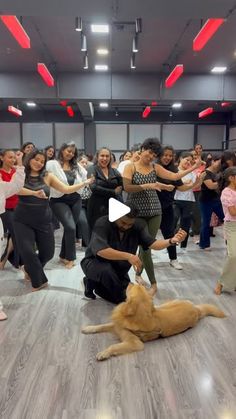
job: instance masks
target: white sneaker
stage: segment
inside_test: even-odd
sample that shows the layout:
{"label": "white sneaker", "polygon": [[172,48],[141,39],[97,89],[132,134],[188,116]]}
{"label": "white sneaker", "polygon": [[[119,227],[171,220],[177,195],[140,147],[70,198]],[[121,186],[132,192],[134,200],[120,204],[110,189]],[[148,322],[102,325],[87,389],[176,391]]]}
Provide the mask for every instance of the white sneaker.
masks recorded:
{"label": "white sneaker", "polygon": [[178,270],[182,270],[183,268],[181,264],[179,263],[177,259],[173,260],[170,260],[170,266],[171,266],[176,269]]}

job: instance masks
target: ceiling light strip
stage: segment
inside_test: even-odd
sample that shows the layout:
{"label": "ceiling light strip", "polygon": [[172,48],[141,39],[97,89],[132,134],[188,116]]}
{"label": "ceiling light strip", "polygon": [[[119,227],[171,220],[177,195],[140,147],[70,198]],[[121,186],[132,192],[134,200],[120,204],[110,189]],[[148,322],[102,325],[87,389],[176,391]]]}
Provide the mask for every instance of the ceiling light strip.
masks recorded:
{"label": "ceiling light strip", "polygon": [[22,111],[20,109],[16,108],[13,106],[9,105],[8,108],[8,112],[9,112],[18,117],[21,116],[22,116]]}
{"label": "ceiling light strip", "polygon": [[167,88],[171,88],[176,82],[183,73],[184,72],[184,68],[183,64],[179,64],[175,66],[175,67],[169,75],[165,81],[165,87]]}
{"label": "ceiling light strip", "polygon": [[68,106],[66,107],[67,113],[70,117],[74,117],[74,112],[72,107],[70,106]]}
{"label": "ceiling light strip", "polygon": [[200,118],[203,118],[213,113],[214,111],[215,110],[211,107],[209,107],[205,109],[198,114],[199,119]]}
{"label": "ceiling light strip", "polygon": [[37,70],[40,75],[44,81],[49,87],[53,87],[54,85],[54,79],[53,77],[44,63],[38,63],[37,66]]}
{"label": "ceiling light strip", "polygon": [[225,22],[225,19],[219,18],[211,18],[206,21],[206,22],[201,29],[193,41],[193,51],[200,51],[206,44],[211,38],[222,24]]}
{"label": "ceiling light strip", "polygon": [[22,48],[28,49],[31,47],[30,43],[30,39],[26,32],[19,21],[16,16],[10,15],[1,15],[1,19],[5,25],[19,44]]}
{"label": "ceiling light strip", "polygon": [[231,105],[231,102],[222,102],[221,105],[221,107],[227,107]]}
{"label": "ceiling light strip", "polygon": [[143,118],[147,118],[148,116],[151,112],[151,107],[150,106],[146,106],[144,110],[143,111],[142,116]]}

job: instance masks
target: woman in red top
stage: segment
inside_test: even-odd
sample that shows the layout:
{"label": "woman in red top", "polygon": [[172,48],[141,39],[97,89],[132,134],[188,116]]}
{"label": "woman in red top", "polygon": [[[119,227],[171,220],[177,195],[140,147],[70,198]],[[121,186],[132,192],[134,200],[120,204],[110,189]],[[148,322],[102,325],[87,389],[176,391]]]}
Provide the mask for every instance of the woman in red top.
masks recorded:
{"label": "woman in red top", "polygon": [[[19,268],[20,264],[20,259],[19,254],[17,250],[13,226],[13,213],[18,203],[18,195],[13,195],[6,199],[6,205],[5,207],[6,211],[1,216],[4,228],[4,230],[8,232],[7,246],[0,260],[0,270],[4,269],[7,259],[14,267]],[[15,168],[14,167],[16,160],[15,152],[9,149],[1,151],[0,162],[0,175],[2,180],[6,182],[10,182],[15,172]]]}

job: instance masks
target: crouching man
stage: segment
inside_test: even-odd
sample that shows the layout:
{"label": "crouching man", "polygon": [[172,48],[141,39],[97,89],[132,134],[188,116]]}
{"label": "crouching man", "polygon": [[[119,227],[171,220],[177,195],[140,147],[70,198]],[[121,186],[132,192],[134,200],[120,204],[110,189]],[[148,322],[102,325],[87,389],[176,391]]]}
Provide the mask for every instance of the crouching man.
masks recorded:
{"label": "crouching man", "polygon": [[[84,280],[85,292],[85,297],[93,299],[97,298],[95,294],[113,303],[118,304],[126,299],[126,289],[130,281],[128,271],[132,265],[137,272],[141,270],[142,264],[140,259],[136,254],[138,246],[142,246],[144,250],[150,249],[155,250],[161,250],[181,242],[185,239],[186,235],[185,231],[180,230],[170,239],[157,240],[150,236],[145,221],[137,218],[138,214],[138,210],[127,201],[126,205],[130,207],[131,211],[127,214],[114,222],[109,221],[108,216],[104,216],[98,219],[94,227],[89,245],[86,251],[85,257],[81,262],[81,266],[85,276]],[[153,292],[151,287],[150,292],[153,296],[156,291]]]}

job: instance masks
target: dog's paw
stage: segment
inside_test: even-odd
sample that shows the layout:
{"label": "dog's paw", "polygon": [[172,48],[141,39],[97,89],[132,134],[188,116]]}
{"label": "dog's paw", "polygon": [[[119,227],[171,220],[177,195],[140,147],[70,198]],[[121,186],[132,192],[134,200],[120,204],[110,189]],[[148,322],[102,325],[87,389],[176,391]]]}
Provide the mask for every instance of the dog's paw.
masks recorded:
{"label": "dog's paw", "polygon": [[107,359],[110,358],[111,355],[109,350],[105,350],[100,352],[96,355],[96,359],[99,361],[102,361]]}
{"label": "dog's paw", "polygon": [[81,332],[84,334],[92,334],[97,332],[96,327],[97,326],[84,326],[86,327],[82,327]]}

